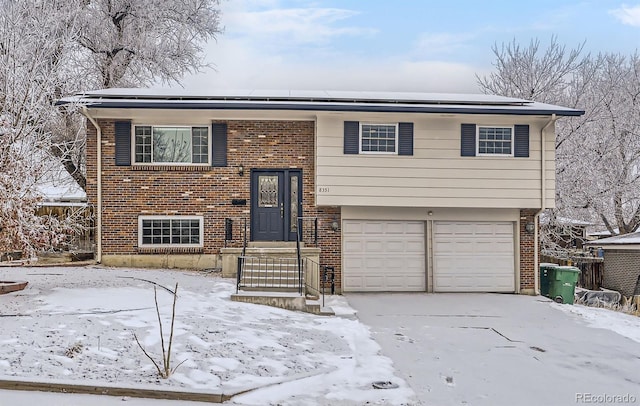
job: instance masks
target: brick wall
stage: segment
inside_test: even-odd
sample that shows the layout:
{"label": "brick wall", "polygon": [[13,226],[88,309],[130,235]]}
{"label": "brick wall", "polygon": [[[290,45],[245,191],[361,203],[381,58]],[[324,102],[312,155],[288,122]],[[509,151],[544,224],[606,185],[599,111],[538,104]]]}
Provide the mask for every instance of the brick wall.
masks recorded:
{"label": "brick wall", "polygon": [[520,244],[520,290],[526,290],[533,291],[535,282],[535,237],[534,233],[526,232],[526,224],[534,222],[537,209],[522,209],[520,212],[520,228],[519,232]]}
{"label": "brick wall", "polygon": [[[226,121],[228,128],[228,167],[211,167],[115,166],[114,120],[100,120],[99,124],[102,129],[102,144],[103,234],[102,243],[103,255],[125,255],[138,254],[138,215],[204,215],[204,241],[203,254],[217,254],[224,245],[224,218],[249,218],[250,200],[250,169],[255,168],[281,169],[294,168],[301,169],[303,174],[303,216],[319,217],[319,245],[322,250],[321,264],[332,266],[339,272],[341,260],[340,232],[331,231],[331,224],[335,219],[339,221],[340,210],[336,207],[315,207],[314,139],[315,123],[311,121]],[[87,144],[87,194],[90,203],[96,203],[96,167],[97,153],[95,128],[89,124]],[[247,206],[234,206],[231,199],[247,199]],[[237,221],[234,226],[234,235],[240,235],[242,221]],[[238,169],[241,164],[244,168],[244,176],[239,176]]]}
{"label": "brick wall", "polygon": [[606,249],[604,257],[604,274],[603,287],[609,289],[615,290],[626,296],[632,296],[640,273],[640,250],[624,250]]}

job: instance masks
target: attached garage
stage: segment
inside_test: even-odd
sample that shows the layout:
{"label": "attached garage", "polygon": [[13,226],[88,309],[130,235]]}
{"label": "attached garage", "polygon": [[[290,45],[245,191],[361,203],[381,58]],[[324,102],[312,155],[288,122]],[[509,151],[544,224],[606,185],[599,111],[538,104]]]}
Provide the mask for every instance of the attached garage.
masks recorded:
{"label": "attached garage", "polygon": [[434,221],[433,226],[433,279],[435,292],[515,292],[515,255],[514,222],[509,222]]}
{"label": "attached garage", "polygon": [[343,270],[343,291],[426,291],[425,244],[425,223],[421,221],[344,220],[343,225],[343,253],[344,257]]}

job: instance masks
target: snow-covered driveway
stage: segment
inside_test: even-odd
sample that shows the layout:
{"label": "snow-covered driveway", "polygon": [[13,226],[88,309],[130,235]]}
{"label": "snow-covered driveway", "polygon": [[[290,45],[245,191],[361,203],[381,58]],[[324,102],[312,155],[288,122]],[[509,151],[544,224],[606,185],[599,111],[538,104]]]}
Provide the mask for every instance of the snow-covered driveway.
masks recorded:
{"label": "snow-covered driveway", "polygon": [[350,294],[346,296],[352,307],[356,309],[359,320],[372,327],[373,336],[383,349],[383,353],[393,359],[395,367],[425,405],[528,405],[615,404],[640,404],[640,341],[640,318],[605,310],[556,304],[542,297],[492,294],[419,294]]}
{"label": "snow-covered driveway", "polygon": [[[124,387],[165,388],[231,393],[260,388],[234,398],[233,403],[265,405],[333,404],[360,405],[369,402],[376,404],[412,404],[412,392],[404,381],[396,376],[390,359],[379,354],[380,348],[371,338],[369,329],[358,321],[339,317],[326,317],[231,301],[229,297],[234,288],[231,281],[203,273],[162,270],[158,271],[99,268],[0,268],[0,280],[28,280],[30,285],[23,291],[0,296],[0,376],[30,380],[50,380],[92,384],[111,384]],[[171,289],[179,282],[173,364],[184,362],[169,380],[159,379],[154,367],[138,347],[133,336],[134,332],[146,348],[159,362],[161,354],[153,287],[150,281]],[[173,294],[159,287],[157,293],[167,340]],[[398,389],[376,390],[370,385],[375,381],[390,381],[399,385]]]}

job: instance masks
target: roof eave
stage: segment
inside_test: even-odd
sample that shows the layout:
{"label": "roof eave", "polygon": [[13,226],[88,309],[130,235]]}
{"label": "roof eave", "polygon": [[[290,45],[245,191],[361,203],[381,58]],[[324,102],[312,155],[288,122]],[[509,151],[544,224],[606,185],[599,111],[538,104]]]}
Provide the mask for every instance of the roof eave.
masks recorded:
{"label": "roof eave", "polygon": [[583,110],[561,109],[547,109],[503,108],[496,106],[485,106],[479,107],[435,105],[436,106],[400,105],[395,104],[385,105],[358,104],[310,103],[271,103],[267,102],[257,103],[208,102],[210,103],[182,101],[164,101],[160,104],[156,101],[132,100],[93,100],[81,99],[75,100],[63,99],[55,103],[60,106],[75,103],[91,108],[153,109],[204,110],[282,110],[305,111],[356,112],[403,113],[430,113],[453,114],[491,114],[514,115],[537,115],[580,116],[584,114]]}

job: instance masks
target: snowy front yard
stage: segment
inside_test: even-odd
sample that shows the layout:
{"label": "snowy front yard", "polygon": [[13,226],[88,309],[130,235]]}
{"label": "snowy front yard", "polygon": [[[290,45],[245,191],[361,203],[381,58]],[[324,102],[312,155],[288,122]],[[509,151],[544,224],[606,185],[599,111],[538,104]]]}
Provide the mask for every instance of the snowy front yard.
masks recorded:
{"label": "snowy front yard", "polygon": [[[92,384],[108,384],[125,387],[150,387],[205,391],[229,394],[250,390],[231,401],[240,404],[364,404],[410,404],[414,393],[395,373],[391,360],[379,354],[380,348],[372,339],[368,328],[355,320],[338,317],[325,317],[230,301],[234,286],[231,281],[203,273],[162,270],[135,270],[86,267],[82,268],[0,268],[0,280],[28,280],[30,285],[23,291],[0,296],[0,378],[21,378],[27,380],[50,380]],[[159,379],[155,368],[138,347],[133,336],[134,332],[149,353],[160,362],[161,352],[153,286],[148,280],[171,289],[179,282],[172,366],[184,362],[168,380]],[[157,291],[167,342],[173,295],[160,286]],[[373,381],[389,381],[399,385],[398,389],[377,390],[372,387]]]}

